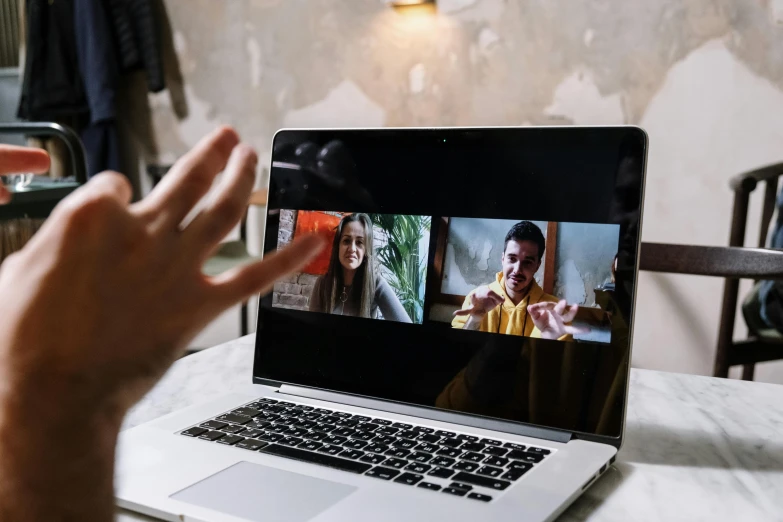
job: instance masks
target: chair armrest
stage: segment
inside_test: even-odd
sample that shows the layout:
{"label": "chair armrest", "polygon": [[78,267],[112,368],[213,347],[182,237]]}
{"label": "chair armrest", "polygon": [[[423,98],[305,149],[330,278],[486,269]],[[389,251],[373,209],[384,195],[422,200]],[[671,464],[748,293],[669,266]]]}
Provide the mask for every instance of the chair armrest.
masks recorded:
{"label": "chair armrest", "polygon": [[783,280],[783,250],[736,247],[722,247],[653,243],[641,243],[640,270],[669,273],[699,275],[729,278],[772,279]]}
{"label": "chair armrest", "polygon": [[38,136],[56,136],[62,139],[69,151],[72,166],[73,174],[77,182],[82,183],[86,183],[87,179],[87,170],[86,157],[83,145],[80,138],[73,130],[66,126],[51,122],[16,122],[14,123],[0,123],[0,134],[16,134]]}
{"label": "chair armrest", "polygon": [[730,187],[735,191],[742,190],[746,192],[750,192],[754,190],[757,184],[761,182],[776,178],[783,175],[783,162],[769,165],[747,172],[738,175],[730,179]]}

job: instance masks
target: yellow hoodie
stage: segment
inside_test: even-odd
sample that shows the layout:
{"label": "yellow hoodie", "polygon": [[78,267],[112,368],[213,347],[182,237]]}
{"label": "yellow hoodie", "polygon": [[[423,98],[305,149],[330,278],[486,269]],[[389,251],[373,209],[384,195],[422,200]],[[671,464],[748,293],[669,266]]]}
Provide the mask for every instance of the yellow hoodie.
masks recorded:
{"label": "yellow hoodie", "polygon": [[[522,335],[530,337],[541,337],[540,332],[528,316],[527,306],[541,302],[559,302],[557,297],[544,293],[542,288],[534,281],[527,295],[519,304],[515,305],[507,295],[505,288],[505,280],[502,272],[497,272],[496,280],[489,284],[489,288],[505,298],[502,305],[495,308],[485,315],[480,324],[479,331],[504,333],[510,335]],[[456,316],[451,323],[453,328],[463,328],[469,316]],[[466,309],[471,306],[470,301],[471,295],[477,290],[473,290],[466,297],[461,309]],[[560,340],[567,340],[565,336]]]}

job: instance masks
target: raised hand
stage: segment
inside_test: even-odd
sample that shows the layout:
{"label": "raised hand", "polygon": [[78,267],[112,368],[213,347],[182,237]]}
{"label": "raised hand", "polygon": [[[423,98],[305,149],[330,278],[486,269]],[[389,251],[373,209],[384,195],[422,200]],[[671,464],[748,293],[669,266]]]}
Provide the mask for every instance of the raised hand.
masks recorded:
{"label": "raised hand", "polygon": [[534,324],[541,333],[542,338],[549,339],[558,339],[563,336],[569,334],[574,334],[587,333],[591,330],[587,327],[574,326],[565,324],[574,320],[578,311],[578,305],[575,304],[568,306],[566,300],[561,300],[557,303],[549,302],[544,302],[538,303],[528,306],[528,312]]}
{"label": "raised hand", "polygon": [[476,317],[481,317],[504,302],[504,297],[492,290],[487,286],[481,286],[470,296],[470,308],[461,309],[454,312],[453,316],[464,316],[468,315]]}

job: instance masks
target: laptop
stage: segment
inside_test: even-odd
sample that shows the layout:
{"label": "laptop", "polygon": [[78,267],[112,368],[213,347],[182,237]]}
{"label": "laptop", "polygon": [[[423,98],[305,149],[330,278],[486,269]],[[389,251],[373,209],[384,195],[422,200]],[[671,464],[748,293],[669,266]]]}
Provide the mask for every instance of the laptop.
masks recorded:
{"label": "laptop", "polygon": [[167,520],[244,521],[530,521],[554,520],[610,466],[623,443],[639,253],[647,136],[640,128],[610,127],[366,129],[281,130],[274,136],[263,252],[273,252],[300,235],[316,231],[330,237],[330,246],[317,258],[260,298],[252,381],[245,388],[122,432],[118,452],[116,495],[118,506]]}

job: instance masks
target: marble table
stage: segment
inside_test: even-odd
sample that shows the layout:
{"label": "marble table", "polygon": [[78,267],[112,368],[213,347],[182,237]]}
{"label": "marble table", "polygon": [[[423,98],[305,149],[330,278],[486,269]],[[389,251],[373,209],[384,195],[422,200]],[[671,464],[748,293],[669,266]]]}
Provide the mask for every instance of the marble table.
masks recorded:
{"label": "marble table", "polygon": [[[783,521],[783,386],[633,369],[631,375],[630,399],[625,444],[612,468],[560,517],[558,521],[675,521]],[[233,389],[251,381],[254,336],[250,335],[181,359],[149,395],[130,412],[124,424],[128,428]],[[120,509],[117,519],[124,522],[150,519]]]}

